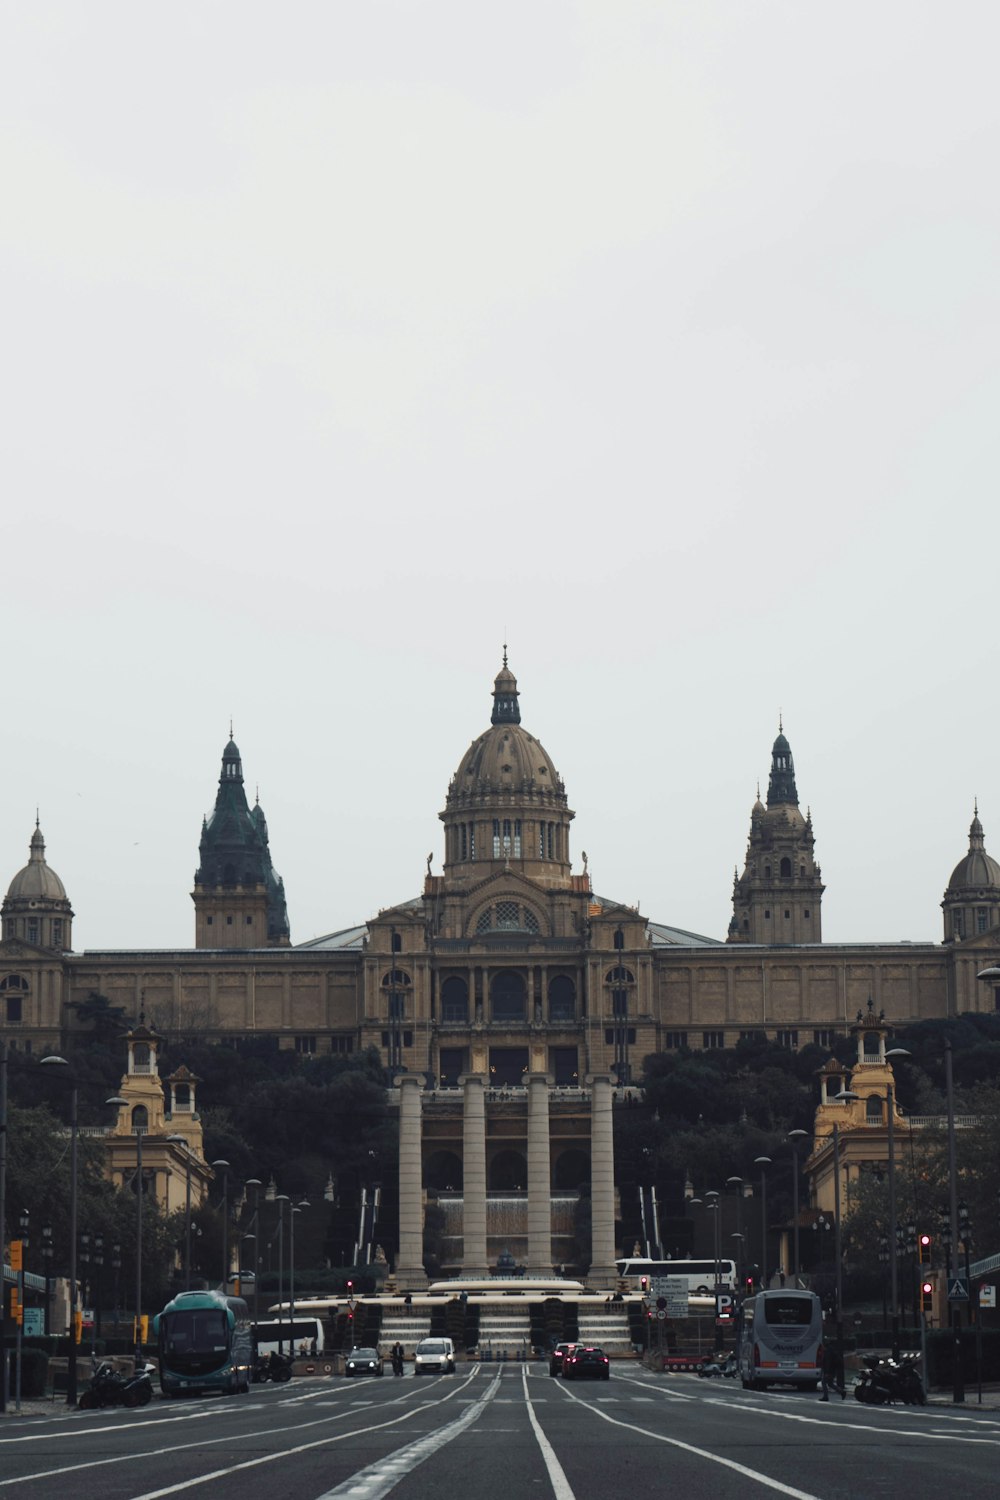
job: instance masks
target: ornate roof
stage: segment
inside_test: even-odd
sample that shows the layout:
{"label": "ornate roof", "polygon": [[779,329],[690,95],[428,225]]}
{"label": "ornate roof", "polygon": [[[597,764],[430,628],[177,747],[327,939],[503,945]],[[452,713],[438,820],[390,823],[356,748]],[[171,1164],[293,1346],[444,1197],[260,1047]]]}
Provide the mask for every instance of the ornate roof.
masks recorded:
{"label": "ornate roof", "polygon": [[516,793],[566,804],[565,788],[544,746],[521,726],[516,679],[508,667],[505,651],[503,665],[494,682],[491,727],[472,742],[462,759],[449,787],[447,801],[449,807],[467,802],[491,799],[499,794]]}
{"label": "ornate roof", "polygon": [[976,807],[969,833],[969,852],[955,867],[948,883],[946,898],[964,892],[1000,891],[1000,864],[985,852],[983,828]]}
{"label": "ornate roof", "polygon": [[45,841],[37,822],[30,843],[30,856],[28,864],[15,875],[8,888],[7,901],[51,901],[65,903],[67,899],[65,887],[56,872],[49,867],[45,859]]}

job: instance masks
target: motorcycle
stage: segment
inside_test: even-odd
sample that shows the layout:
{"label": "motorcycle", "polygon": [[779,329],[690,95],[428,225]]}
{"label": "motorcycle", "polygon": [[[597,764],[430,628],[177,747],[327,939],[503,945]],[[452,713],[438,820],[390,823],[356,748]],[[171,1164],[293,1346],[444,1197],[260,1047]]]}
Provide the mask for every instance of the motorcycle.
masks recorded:
{"label": "motorcycle", "polygon": [[80,1409],[93,1410],[115,1405],[133,1409],[147,1405],[152,1398],[151,1366],[143,1364],[137,1366],[134,1374],[128,1375],[115,1370],[110,1363],[104,1363],[96,1369],[88,1387],[79,1399]]}
{"label": "motorcycle", "polygon": [[252,1378],[254,1383],[262,1383],[270,1380],[276,1383],[284,1383],[290,1380],[292,1375],[292,1359],[273,1350],[270,1355],[258,1357],[255,1364]]}
{"label": "motorcycle", "polygon": [[870,1355],[864,1359],[865,1366],[855,1387],[855,1396],[858,1401],[872,1405],[892,1404],[897,1401],[906,1404],[921,1405],[925,1403],[925,1395],[920,1377],[916,1369],[917,1355],[902,1356],[899,1362]]}

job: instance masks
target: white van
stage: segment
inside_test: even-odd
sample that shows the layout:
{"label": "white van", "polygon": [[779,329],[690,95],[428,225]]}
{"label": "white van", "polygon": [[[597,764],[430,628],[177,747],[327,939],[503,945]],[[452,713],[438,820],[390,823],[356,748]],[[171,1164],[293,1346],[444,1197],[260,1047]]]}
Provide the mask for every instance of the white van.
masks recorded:
{"label": "white van", "polygon": [[432,1337],[421,1340],[416,1347],[414,1359],[414,1374],[418,1376],[425,1372],[454,1373],[456,1368],[454,1346],[452,1339],[447,1337]]}

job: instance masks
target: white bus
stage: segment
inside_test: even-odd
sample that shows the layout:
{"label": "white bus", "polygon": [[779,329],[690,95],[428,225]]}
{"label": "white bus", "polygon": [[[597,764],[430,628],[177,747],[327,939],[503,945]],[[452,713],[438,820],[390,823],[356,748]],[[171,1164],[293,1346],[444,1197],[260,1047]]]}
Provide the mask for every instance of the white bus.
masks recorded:
{"label": "white bus", "polygon": [[744,1300],[740,1313],[737,1355],[739,1375],[744,1389],[763,1389],[769,1384],[791,1384],[803,1389],[816,1390],[822,1371],[822,1309],[819,1297],[814,1293],[798,1289],[767,1290]]}
{"label": "white bus", "polygon": [[687,1277],[689,1296],[712,1296],[716,1288],[716,1266],[719,1274],[718,1289],[731,1294],[735,1291],[736,1275],[735,1261],[731,1259],[678,1259],[655,1260],[644,1258],[631,1258],[616,1261],[617,1275],[628,1281],[630,1290],[651,1291],[650,1278]]}

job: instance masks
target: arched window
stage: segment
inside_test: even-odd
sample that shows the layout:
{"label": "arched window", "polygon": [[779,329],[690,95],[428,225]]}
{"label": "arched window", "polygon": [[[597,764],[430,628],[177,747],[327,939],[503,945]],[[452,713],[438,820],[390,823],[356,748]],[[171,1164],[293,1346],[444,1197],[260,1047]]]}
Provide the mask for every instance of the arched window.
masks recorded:
{"label": "arched window", "polygon": [[772,874],[772,868],[770,864],[765,864],[764,869],[764,878],[770,881]]}
{"label": "arched window", "polygon": [[456,1153],[448,1150],[442,1150],[433,1153],[427,1160],[424,1170],[424,1185],[433,1191],[444,1192],[461,1190],[463,1186],[463,1167],[461,1159]]}
{"label": "arched window", "polygon": [[549,1007],[549,1020],[553,1022],[573,1021],[575,1012],[575,983],[569,975],[556,975],[550,982],[548,987]]}
{"label": "arched window", "polygon": [[175,1101],[177,1109],[186,1111],[190,1109],[191,1095],[190,1085],[187,1083],[177,1083],[175,1090]]}
{"label": "arched window", "polygon": [[784,856],[780,862],[780,874],[781,878],[791,878],[792,874],[792,866],[790,858]]}
{"label": "arched window", "polygon": [[468,1022],[468,984],[461,976],[451,976],[443,982],[441,989],[441,1021],[446,1022]]}
{"label": "arched window", "polygon": [[132,1130],[135,1132],[142,1130],[144,1132],[148,1130],[149,1124],[149,1118],[147,1106],[142,1105],[137,1105],[132,1109],[131,1120]]}
{"label": "arched window", "polygon": [[881,1123],[883,1119],[883,1101],[878,1095],[870,1095],[866,1104],[866,1117],[869,1124]]}
{"label": "arched window", "polygon": [[880,1056],[880,1038],[878,1034],[872,1033],[867,1033],[863,1039],[863,1054],[866,1059],[878,1059]]}
{"label": "arched window", "polygon": [[523,1021],[526,1016],[526,986],[524,978],[521,974],[513,971],[505,971],[497,974],[491,984],[492,1014],[494,1021]]}
{"label": "arched window", "polygon": [[527,1165],[525,1156],[519,1151],[508,1149],[498,1153],[489,1164],[488,1173],[488,1185],[491,1190],[497,1192],[525,1190],[527,1183]]}

